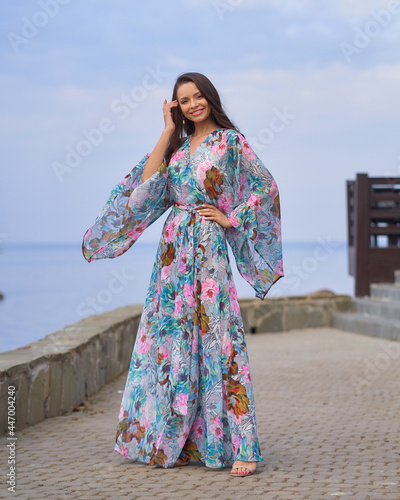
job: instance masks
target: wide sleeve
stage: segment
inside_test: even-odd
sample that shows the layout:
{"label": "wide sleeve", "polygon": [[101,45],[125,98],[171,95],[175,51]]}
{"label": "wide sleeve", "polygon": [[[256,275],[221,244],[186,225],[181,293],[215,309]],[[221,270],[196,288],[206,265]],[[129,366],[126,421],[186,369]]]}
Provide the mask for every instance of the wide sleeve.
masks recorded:
{"label": "wide sleeve", "polygon": [[272,175],[253,151],[244,137],[240,133],[235,133],[227,140],[229,166],[235,177],[237,185],[233,196],[235,200],[233,209],[227,216],[233,227],[226,229],[227,238],[234,254],[238,269],[243,278],[254,288],[257,297],[263,299],[273,284],[279,279],[284,276],[282,254],[280,205],[278,187]]}
{"label": "wide sleeve", "polygon": [[144,167],[149,157],[148,153],[113,189],[105,205],[93,224],[84,235],[82,245],[82,252],[85,259],[89,262],[95,259],[112,258],[118,257],[127,251],[145,230],[149,226],[167,210],[170,206],[168,170],[164,161],[160,167],[150,178],[143,182],[142,175]]}

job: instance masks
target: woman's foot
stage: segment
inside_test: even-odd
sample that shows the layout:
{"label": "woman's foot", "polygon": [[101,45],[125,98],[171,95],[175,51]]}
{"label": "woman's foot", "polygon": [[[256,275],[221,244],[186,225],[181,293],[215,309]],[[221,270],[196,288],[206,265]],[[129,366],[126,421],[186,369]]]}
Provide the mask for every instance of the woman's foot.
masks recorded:
{"label": "woman's foot", "polygon": [[237,460],[237,462],[236,460],[232,466],[231,475],[232,476],[237,476],[242,477],[252,475],[256,470],[256,462],[249,462]]}
{"label": "woman's foot", "polygon": [[174,465],[175,466],[184,466],[189,464],[190,460],[189,458],[178,458],[178,459]]}

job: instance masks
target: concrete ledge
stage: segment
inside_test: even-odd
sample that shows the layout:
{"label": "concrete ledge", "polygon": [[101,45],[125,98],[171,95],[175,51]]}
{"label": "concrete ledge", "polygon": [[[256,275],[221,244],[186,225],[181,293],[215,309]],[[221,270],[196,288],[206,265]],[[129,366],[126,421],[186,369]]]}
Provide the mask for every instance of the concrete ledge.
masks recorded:
{"label": "concrete ledge", "polygon": [[[7,434],[7,409],[8,387],[14,386],[16,390],[15,411],[16,430],[36,423],[46,418],[70,412],[98,391],[105,385],[128,369],[143,307],[140,305],[121,308],[99,315],[95,315],[53,333],[38,341],[15,350],[0,353],[0,435]],[[239,300],[246,334],[260,332],[274,332],[305,328],[331,326],[333,311],[344,312],[353,310],[353,302],[350,296],[327,293],[296,297],[273,298],[262,301],[255,299]]]}
{"label": "concrete ledge", "polygon": [[396,341],[400,341],[400,322],[383,316],[372,316],[354,313],[347,314],[333,313],[333,325],[335,328],[360,334],[383,338]]}
{"label": "concrete ledge", "polygon": [[337,295],[327,291],[303,296],[290,296],[279,298],[271,298],[263,301],[257,300],[241,300],[240,305],[245,331],[246,333],[275,332],[287,331],[295,329],[326,327],[332,326],[332,314],[335,312],[350,312],[354,311],[353,299],[347,295]]}
{"label": "concrete ledge", "polygon": [[7,423],[7,411],[8,387],[14,386],[16,390],[15,409],[15,417],[16,429],[21,429],[47,418],[69,412],[82,403],[106,384],[128,369],[143,306],[128,306],[99,315],[95,315],[48,335],[43,339],[15,350],[0,353],[0,434],[4,435],[8,432]]}

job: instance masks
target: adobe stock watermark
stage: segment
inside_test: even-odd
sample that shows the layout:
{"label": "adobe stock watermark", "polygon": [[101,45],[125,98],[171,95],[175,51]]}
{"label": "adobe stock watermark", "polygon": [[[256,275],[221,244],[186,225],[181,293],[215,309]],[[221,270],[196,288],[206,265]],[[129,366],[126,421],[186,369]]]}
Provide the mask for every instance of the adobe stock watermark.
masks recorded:
{"label": "adobe stock watermark", "polygon": [[111,272],[113,276],[109,281],[108,286],[99,290],[95,296],[91,296],[77,306],[77,314],[81,317],[85,317],[94,314],[99,314],[105,311],[105,306],[110,304],[115,296],[125,290],[129,283],[135,279],[136,275],[129,275],[124,267],[120,270],[113,269]]}
{"label": "adobe stock watermark", "polygon": [[239,6],[243,3],[243,0],[214,0],[212,1],[213,7],[219,18],[222,22],[225,19],[225,15],[229,12],[233,11]]}
{"label": "adobe stock watermark", "polygon": [[[284,274],[285,284],[289,284],[289,288],[285,288],[274,293],[273,298],[279,298],[288,295],[288,292],[294,292],[299,289],[302,283],[308,279],[317,272],[321,263],[327,261],[332,255],[339,244],[331,241],[331,237],[329,234],[326,238],[317,237],[317,243],[310,254],[302,259],[301,263],[292,265],[288,268],[284,266]],[[249,331],[253,328],[259,331],[259,325],[262,325],[269,317],[270,311],[261,303],[257,306],[249,308],[248,314],[245,316],[244,321],[245,330]]]}
{"label": "adobe stock watermark", "polygon": [[[101,118],[94,128],[81,130],[81,134],[82,138],[73,146],[69,145],[65,147],[65,156],[63,162],[55,161],[51,162],[51,167],[58,181],[62,182],[65,175],[74,171],[77,167],[81,165],[84,159],[91,155],[95,148],[99,147],[104,141],[106,137],[113,133],[117,127],[116,120],[109,118]],[[146,73],[142,80],[142,83],[132,88],[129,93],[122,94],[110,104],[110,111],[121,121],[126,119],[132,111],[138,107],[148,96],[150,92],[156,89],[168,75],[168,73],[161,71],[160,67],[153,68],[149,66],[145,66]]]}
{"label": "adobe stock watermark", "polygon": [[370,13],[370,18],[361,29],[359,26],[354,27],[354,34],[352,43],[345,42],[341,42],[339,46],[345,59],[348,64],[351,63],[353,56],[360,54],[363,50],[371,44],[371,42],[382,34],[383,30],[389,26],[397,15],[400,14],[400,0],[390,0],[385,9],[379,10],[372,10]]}
{"label": "adobe stock watermark", "polygon": [[7,479],[8,491],[15,493],[16,491],[16,473],[17,469],[16,462],[16,448],[17,444],[16,427],[16,389],[14,385],[8,386],[7,399],[8,406],[7,423],[7,433],[8,433],[6,446],[8,454],[8,458],[7,462],[9,466],[9,470],[7,473]]}
{"label": "adobe stock watermark", "polygon": [[273,108],[273,115],[270,119],[267,127],[260,129],[256,137],[249,137],[248,139],[254,148],[258,150],[263,150],[266,146],[274,141],[276,134],[280,134],[285,131],[290,124],[297,118],[297,115],[290,113],[285,105],[282,109]]}
{"label": "adobe stock watermark", "polygon": [[329,235],[325,238],[317,237],[318,244],[313,249],[312,254],[302,259],[301,263],[292,265],[287,271],[285,268],[285,284],[289,286],[289,289],[285,287],[285,291],[281,291],[273,296],[281,296],[286,295],[288,291],[293,292],[299,289],[302,283],[310,278],[314,273],[318,271],[320,264],[328,260],[335,250],[340,244],[331,240],[331,235]]}
{"label": "adobe stock watermark", "polygon": [[32,39],[36,37],[40,30],[46,27],[51,20],[57,16],[60,11],[60,7],[69,3],[71,0],[40,0],[38,4],[40,8],[36,11],[30,19],[24,16],[21,19],[22,24],[19,33],[13,32],[7,33],[7,37],[15,53],[19,53],[21,46],[24,46],[29,43]]}
{"label": "adobe stock watermark", "polygon": [[357,395],[361,394],[364,387],[368,387],[380,377],[385,370],[389,368],[392,363],[400,357],[400,342],[392,342],[386,343],[380,342],[380,352],[378,352],[372,360],[368,359],[364,359],[364,365],[360,371],[360,374],[351,378],[351,382]]}

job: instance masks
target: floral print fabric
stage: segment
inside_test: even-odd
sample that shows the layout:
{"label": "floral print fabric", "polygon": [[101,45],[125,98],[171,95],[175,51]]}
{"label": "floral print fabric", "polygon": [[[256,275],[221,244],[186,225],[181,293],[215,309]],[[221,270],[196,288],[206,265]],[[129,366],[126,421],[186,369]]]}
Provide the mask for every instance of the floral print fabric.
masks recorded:
{"label": "floral print fabric", "polygon": [[[201,461],[210,467],[223,467],[233,460],[262,461],[257,431],[253,390],[242,321],[228,255],[227,242],[231,245],[240,273],[254,288],[258,297],[263,298],[274,282],[283,276],[281,247],[279,194],[275,181],[251,149],[243,136],[234,130],[218,128],[190,155],[190,136],[172,157],[168,166],[164,162],[155,174],[143,183],[141,177],[148,155],[114,188],[105,206],[93,225],[85,234],[82,249],[86,260],[116,257],[127,251],[145,229],[170,207],[171,209],[163,228],[133,352],[119,414],[115,450],[128,458],[163,467],[171,467],[180,456]],[[215,204],[229,219],[233,227],[225,229],[216,222],[204,220],[194,208],[204,202]]]}

